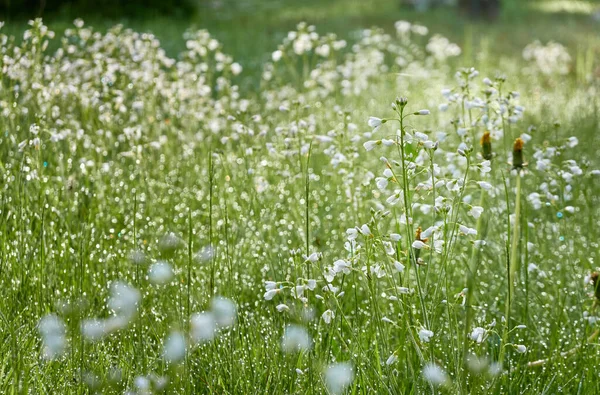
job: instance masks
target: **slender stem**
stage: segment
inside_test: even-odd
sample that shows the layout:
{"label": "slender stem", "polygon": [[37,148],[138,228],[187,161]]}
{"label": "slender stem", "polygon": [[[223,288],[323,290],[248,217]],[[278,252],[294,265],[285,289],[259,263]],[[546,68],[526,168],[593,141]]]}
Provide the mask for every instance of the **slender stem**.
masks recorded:
{"label": "slender stem", "polygon": [[507,268],[508,290],[508,296],[505,305],[505,322],[499,360],[501,364],[505,355],[505,347],[508,336],[510,321],[511,307],[514,297],[515,286],[514,286],[518,263],[517,254],[519,242],[520,203],[521,187],[521,178],[520,171],[517,170],[516,181],[516,191],[515,216],[513,226],[511,251],[509,257],[510,262]]}
{"label": "slender stem", "polygon": [[[480,260],[480,255],[481,247],[475,244],[474,244],[471,252],[470,265],[467,272],[466,286],[467,290],[465,306],[466,312],[466,317],[464,331],[463,358],[466,358],[469,340],[469,333],[473,316],[473,312],[471,307],[475,290],[475,280]],[[477,235],[481,235],[483,224],[483,215],[480,215],[477,221],[476,229]],[[482,190],[479,203],[479,207],[483,207],[485,201],[486,191]]]}
{"label": "slender stem", "polygon": [[518,269],[519,263],[520,263],[517,255],[519,243],[520,233],[519,234],[521,199],[520,200],[521,190],[521,176],[519,170],[516,177],[516,194],[515,215],[513,227],[512,242],[510,260],[510,266],[511,284],[510,282],[511,289],[511,293],[514,297],[514,287]]}
{"label": "slender stem", "polygon": [[423,319],[428,329],[429,325],[422,289],[421,290],[420,278],[417,266],[417,261],[414,256],[414,251],[411,255],[412,245],[412,228],[410,225],[411,213],[408,195],[408,174],[405,157],[404,146],[404,126],[403,121],[404,117],[403,115],[404,107],[401,107],[399,112],[400,132],[400,146],[403,178],[403,197],[404,201],[407,232],[408,253],[407,255],[410,264],[411,256],[414,263],[418,294],[420,299]]}
{"label": "slender stem", "polygon": [[[213,222],[213,165],[212,151],[209,151],[209,247],[212,252],[213,246],[213,230],[212,226]],[[209,296],[212,296],[214,292],[215,280],[215,262],[214,253],[211,253],[211,266],[210,283]]]}

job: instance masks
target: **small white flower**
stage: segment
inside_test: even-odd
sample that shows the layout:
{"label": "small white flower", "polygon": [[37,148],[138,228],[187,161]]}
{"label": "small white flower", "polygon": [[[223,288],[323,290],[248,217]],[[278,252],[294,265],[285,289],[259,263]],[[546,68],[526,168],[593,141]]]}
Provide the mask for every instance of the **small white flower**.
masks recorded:
{"label": "small white flower", "polygon": [[412,247],[415,249],[419,249],[428,248],[427,244],[420,240],[416,240],[412,243]]}
{"label": "small white flower", "polygon": [[468,213],[470,215],[477,219],[478,219],[483,212],[484,210],[484,208],[480,206],[472,206]]}
{"label": "small white flower", "polygon": [[382,177],[377,177],[376,180],[376,184],[379,190],[383,190],[382,191],[386,189],[389,183],[389,182],[388,178]]}
{"label": "small white flower", "polygon": [[360,229],[361,233],[365,236],[369,236],[372,235],[372,234],[368,225],[364,224],[363,224]]}
{"label": "small white flower", "polygon": [[330,324],[333,319],[335,318],[335,314],[332,310],[328,309],[323,313],[321,317],[326,324]]}
{"label": "small white flower", "polygon": [[272,300],[276,294],[280,293],[280,289],[270,289],[264,293],[264,299],[267,300]]}
{"label": "small white flower", "polygon": [[386,365],[389,366],[395,363],[398,359],[398,357],[396,353],[392,353],[386,361]]}
{"label": "small white flower", "polygon": [[390,236],[390,240],[394,242],[398,242],[401,238],[401,235],[396,233],[391,233]]}
{"label": "small white flower", "polygon": [[416,115],[430,115],[430,111],[427,109],[422,109],[414,113]]}
{"label": "small white flower", "polygon": [[277,283],[274,281],[265,281],[265,290],[268,291],[273,290],[277,287]]}
{"label": "small white flower", "polygon": [[276,310],[279,312],[289,311],[291,309],[285,304],[280,304],[276,306]]}
{"label": "small white flower", "polygon": [[383,141],[379,140],[371,140],[364,143],[363,146],[367,151],[371,151],[373,149]]}
{"label": "small white flower", "polygon": [[483,189],[486,190],[490,190],[494,187],[489,183],[484,181],[480,181],[476,183]]}
{"label": "small white flower", "polygon": [[433,335],[435,334],[431,331],[425,328],[421,328],[418,333],[418,335],[421,341],[424,342],[429,342],[431,337],[435,336]]}
{"label": "small white flower", "polygon": [[526,353],[527,351],[527,350],[526,346],[522,345],[517,345],[515,346],[517,351],[517,352],[522,353]]}
{"label": "small white flower", "polygon": [[369,117],[368,121],[368,125],[375,130],[377,130],[385,121],[379,118],[375,117]]}
{"label": "small white flower", "polygon": [[467,227],[463,225],[459,225],[459,231],[464,234],[467,235],[477,235],[477,231],[474,229]]}
{"label": "small white flower", "polygon": [[346,233],[348,240],[355,240],[358,236],[358,230],[355,228],[350,228],[346,230]]}
{"label": "small white flower", "polygon": [[277,50],[272,53],[272,59],[274,62],[278,62],[282,58],[283,54],[282,51],[278,50]]}
{"label": "small white flower", "polygon": [[231,71],[234,76],[235,76],[239,75],[242,71],[242,66],[238,63],[235,62],[231,64]]}
{"label": "small white flower", "polygon": [[485,338],[486,334],[487,333],[485,329],[481,327],[475,327],[471,333],[470,337],[471,339],[479,344],[482,343]]}
{"label": "small white flower", "polygon": [[394,267],[397,272],[402,273],[404,271],[405,267],[403,264],[397,261],[394,261]]}

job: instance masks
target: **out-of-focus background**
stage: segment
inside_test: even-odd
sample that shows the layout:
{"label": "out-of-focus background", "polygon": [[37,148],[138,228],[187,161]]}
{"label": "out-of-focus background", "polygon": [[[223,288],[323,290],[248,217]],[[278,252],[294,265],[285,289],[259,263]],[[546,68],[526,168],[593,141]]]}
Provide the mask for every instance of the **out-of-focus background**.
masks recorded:
{"label": "out-of-focus background", "polygon": [[[71,27],[74,18],[81,18],[97,30],[103,31],[118,23],[137,31],[154,33],[159,39],[169,55],[177,55],[185,45],[182,35],[189,27],[206,29],[223,44],[226,51],[243,64],[247,77],[260,70],[263,62],[286,34],[302,21],[316,25],[319,31],[335,33],[348,39],[350,33],[359,29],[377,26],[393,31],[394,22],[400,19],[420,23],[429,27],[432,32],[444,35],[464,49],[460,63],[483,67],[481,53],[491,53],[500,57],[521,57],[522,49],[534,40],[543,42],[556,41],[567,47],[574,56],[591,56],[600,53],[600,1],[596,0],[301,0],[52,0],[0,0],[0,20],[6,21],[5,32],[17,35],[27,27],[24,21],[41,16],[45,23],[58,34]],[[490,60],[495,63],[495,56]]]}

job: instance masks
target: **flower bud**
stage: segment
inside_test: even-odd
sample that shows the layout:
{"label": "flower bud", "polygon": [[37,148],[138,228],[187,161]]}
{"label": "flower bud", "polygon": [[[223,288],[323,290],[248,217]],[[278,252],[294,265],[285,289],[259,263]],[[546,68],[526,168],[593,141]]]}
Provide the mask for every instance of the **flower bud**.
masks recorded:
{"label": "flower bud", "polygon": [[480,143],[482,147],[482,154],[483,158],[487,160],[491,160],[493,155],[492,154],[491,138],[490,133],[489,131],[485,131],[481,138]]}
{"label": "flower bud", "polygon": [[522,149],[523,151],[524,142],[521,138],[517,138],[514,143],[513,148],[513,169],[521,169],[524,167],[525,163],[524,164],[523,154]]}

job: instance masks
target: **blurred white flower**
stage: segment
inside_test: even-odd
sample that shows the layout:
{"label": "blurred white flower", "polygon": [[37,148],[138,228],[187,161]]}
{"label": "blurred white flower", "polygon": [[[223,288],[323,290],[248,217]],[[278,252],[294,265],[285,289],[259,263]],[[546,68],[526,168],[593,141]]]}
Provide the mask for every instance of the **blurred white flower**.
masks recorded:
{"label": "blurred white flower", "polygon": [[215,297],[211,303],[211,310],[214,316],[215,321],[219,327],[229,327],[235,324],[237,316],[237,308],[235,304],[230,300],[222,297]]}
{"label": "blurred white flower", "polygon": [[342,363],[336,363],[331,365],[326,369],[325,374],[325,382],[327,387],[331,394],[341,394],[352,382],[354,378],[354,370],[352,365],[346,361]]}
{"label": "blurred white flower", "polygon": [[149,280],[153,283],[158,285],[162,285],[167,283],[171,281],[174,275],[173,270],[170,264],[161,260],[150,266],[148,277],[149,275]]}
{"label": "blurred white flower", "polygon": [[191,332],[191,338],[194,343],[203,343],[211,341],[214,339],[217,326],[216,328],[217,323],[213,314],[209,312],[201,312],[193,315],[190,320]]}
{"label": "blurred white flower", "polygon": [[284,334],[281,341],[281,347],[284,352],[294,352],[305,351],[310,349],[312,345],[312,341],[308,332],[304,327],[297,325],[288,325],[285,329]]}
{"label": "blurred white flower", "polygon": [[431,384],[435,386],[441,386],[446,384],[449,382],[449,378],[444,370],[436,364],[432,363],[429,363],[424,366],[422,373],[425,380]]}
{"label": "blurred white flower", "polygon": [[186,343],[185,338],[182,333],[177,331],[174,331],[169,334],[164,344],[163,351],[163,357],[167,362],[172,363],[176,363],[181,361],[185,357],[186,349]]}

